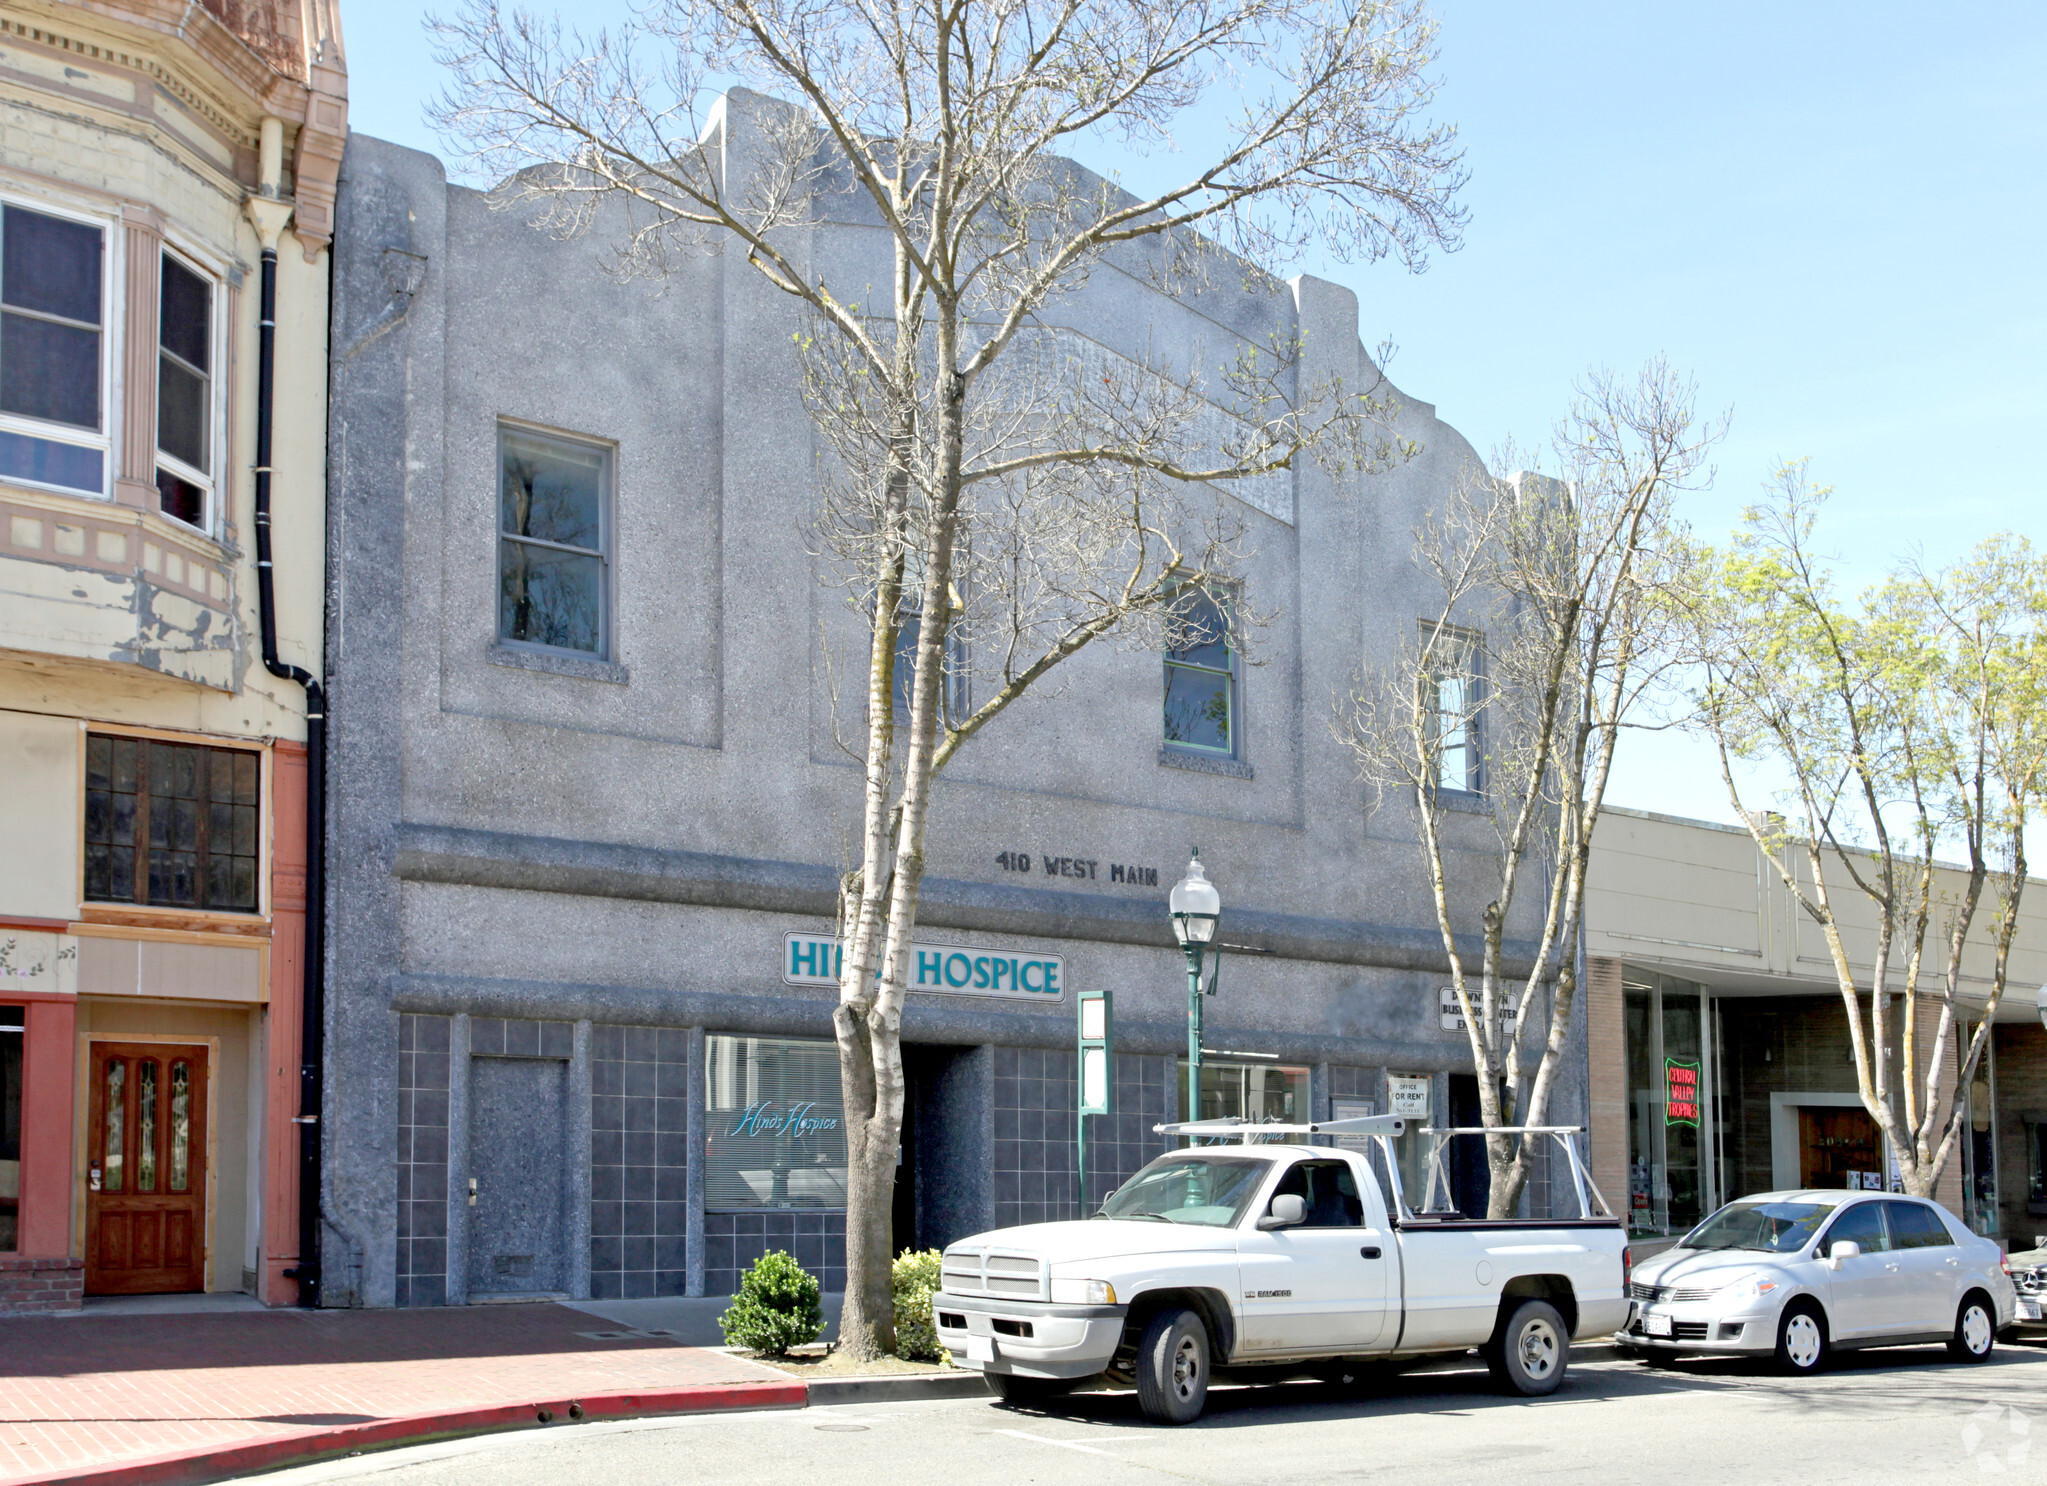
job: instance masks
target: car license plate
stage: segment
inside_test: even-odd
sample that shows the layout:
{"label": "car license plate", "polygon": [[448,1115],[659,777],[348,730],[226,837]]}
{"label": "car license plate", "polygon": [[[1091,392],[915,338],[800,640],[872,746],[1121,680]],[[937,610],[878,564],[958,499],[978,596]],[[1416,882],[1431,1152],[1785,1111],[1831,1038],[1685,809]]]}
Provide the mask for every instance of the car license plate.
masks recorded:
{"label": "car license plate", "polygon": [[993,1336],[970,1335],[967,1339],[967,1360],[986,1362],[995,1360],[995,1345]]}
{"label": "car license plate", "polygon": [[1670,1337],[1673,1333],[1672,1317],[1667,1314],[1649,1312],[1644,1315],[1644,1330],[1647,1335],[1661,1337]]}
{"label": "car license plate", "polygon": [[2041,1320],[2041,1306],[2039,1300],[2031,1298],[2021,1297],[2017,1300],[2017,1315],[2020,1319],[2033,1320]]}

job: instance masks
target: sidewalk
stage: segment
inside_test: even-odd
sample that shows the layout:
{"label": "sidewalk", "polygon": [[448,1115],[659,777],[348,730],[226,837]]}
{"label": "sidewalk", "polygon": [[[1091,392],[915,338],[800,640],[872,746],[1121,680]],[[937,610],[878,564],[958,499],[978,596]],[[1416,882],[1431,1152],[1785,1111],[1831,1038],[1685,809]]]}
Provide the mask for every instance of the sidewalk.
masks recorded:
{"label": "sidewalk", "polygon": [[631,1329],[587,1311],[545,1303],[424,1310],[340,1311],[285,1310],[26,1318],[0,1321],[0,1484],[89,1479],[118,1466],[123,1486],[213,1479],[291,1458],[480,1428],[533,1427],[570,1417],[668,1413],[701,1408],[798,1406],[804,1385],[746,1360]]}

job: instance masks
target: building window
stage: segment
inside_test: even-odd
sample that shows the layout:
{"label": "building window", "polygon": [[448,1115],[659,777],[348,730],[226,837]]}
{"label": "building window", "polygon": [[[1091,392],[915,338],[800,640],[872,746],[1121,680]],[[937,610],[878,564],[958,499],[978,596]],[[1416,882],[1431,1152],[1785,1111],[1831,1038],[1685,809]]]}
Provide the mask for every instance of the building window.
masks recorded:
{"label": "building window", "polygon": [[610,659],[608,556],[611,454],[593,444],[501,426],[499,436],[501,540],[499,634],[501,641]]}
{"label": "building window", "polygon": [[1476,634],[1424,622],[1424,705],[1429,710],[1430,780],[1437,790],[1473,795],[1483,793],[1483,707],[1482,642]]}
{"label": "building window", "polygon": [[1203,754],[1237,758],[1240,738],[1237,663],[1228,610],[1209,594],[1195,590],[1178,605],[1169,618],[1165,670],[1163,737],[1167,745]]}
{"label": "building window", "polygon": [[103,353],[105,235],[99,226],[8,203],[0,203],[0,477],[99,497],[105,493],[107,443],[104,435],[105,371]]}
{"label": "building window", "polygon": [[843,1209],[846,1205],[847,1162],[838,1053],[835,1042],[712,1035],[706,1039],[707,1099],[704,1200],[706,1211],[747,1212],[769,1209]]}
{"label": "building window", "polygon": [[20,1149],[22,1128],[23,1057],[25,1032],[25,1006],[0,1004],[0,1253],[19,1250]]}
{"label": "building window", "polygon": [[259,800],[259,757],[254,751],[95,735],[88,737],[85,833],[85,896],[89,901],[245,912],[258,910]]}
{"label": "building window", "polygon": [[158,451],[157,484],[163,513],[202,529],[208,523],[214,405],[212,393],[213,287],[209,280],[167,252],[162,255],[159,309]]}
{"label": "building window", "polygon": [[2024,1118],[2027,1188],[2026,1210],[2029,1215],[2047,1214],[2047,1115],[2028,1115]]}
{"label": "building window", "polygon": [[1309,1119],[1307,1068],[1276,1065],[1212,1062],[1204,1058],[1201,1073],[1201,1109],[1198,1115],[1190,1115],[1186,1107],[1186,1060],[1177,1062],[1178,1103],[1180,1120],[1238,1118],[1270,1123],[1297,1123]]}
{"label": "building window", "polygon": [[[948,628],[944,653],[939,719],[941,727],[959,722],[968,712],[968,660],[963,625],[956,619]],[[897,629],[893,674],[893,720],[899,724],[907,723],[911,713],[915,676],[916,652],[921,636],[922,615],[915,608],[903,608]]]}

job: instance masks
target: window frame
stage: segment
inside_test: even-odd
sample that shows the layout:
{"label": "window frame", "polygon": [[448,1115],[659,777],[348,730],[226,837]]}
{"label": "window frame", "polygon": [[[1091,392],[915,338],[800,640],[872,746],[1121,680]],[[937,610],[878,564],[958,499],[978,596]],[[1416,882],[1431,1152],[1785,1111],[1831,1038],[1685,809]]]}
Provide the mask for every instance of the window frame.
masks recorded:
{"label": "window frame", "polygon": [[[1199,758],[1243,761],[1246,752],[1243,731],[1243,711],[1241,649],[1235,642],[1239,632],[1233,611],[1241,602],[1241,590],[1234,586],[1219,596],[1204,589],[1192,590],[1210,603],[1224,622],[1223,643],[1230,662],[1226,670],[1174,658],[1187,652],[1166,648],[1162,653],[1161,748]],[[1229,746],[1225,749],[1165,737],[1164,703],[1170,692],[1175,669],[1224,678]]]}
{"label": "window frame", "polygon": [[[110,501],[116,475],[115,428],[125,410],[116,407],[116,371],[123,354],[123,328],[115,295],[117,285],[125,282],[125,265],[122,260],[126,233],[119,231],[120,217],[37,196],[12,185],[0,189],[0,215],[12,207],[94,228],[101,236],[99,352],[99,428],[92,430],[0,410],[0,432],[95,451],[101,458],[101,483],[98,490],[10,475],[0,476],[0,482],[87,499]],[[0,243],[4,243],[4,226],[0,226]]]}
{"label": "window frame", "polygon": [[[75,837],[79,847],[75,888],[82,919],[89,921],[108,913],[176,921],[210,920],[267,920],[272,913],[273,788],[275,777],[274,750],[262,743],[159,729],[95,723],[81,726]],[[247,909],[206,907],[151,903],[145,900],[92,898],[87,895],[87,802],[90,791],[88,762],[85,751],[93,737],[147,744],[163,743],[251,754],[257,763],[255,881],[255,907]],[[146,858],[140,858],[143,876],[146,882]]]}
{"label": "window frame", "polygon": [[[1429,665],[1424,668],[1430,715],[1427,733],[1427,787],[1434,796],[1461,802],[1483,801],[1489,782],[1485,765],[1485,717],[1488,704],[1484,633],[1469,628],[1426,619],[1419,621],[1422,634],[1421,658],[1427,661],[1442,635],[1455,646],[1455,665]],[[1462,727],[1466,739],[1458,746],[1466,753],[1465,784],[1445,784],[1442,774],[1445,713],[1439,703],[1443,681],[1456,677],[1467,686]]]}
{"label": "window frame", "polygon": [[[618,444],[614,441],[501,415],[494,420],[494,454],[491,502],[493,517],[493,644],[519,653],[605,665],[618,664],[615,617],[615,508],[617,497]],[[599,545],[595,550],[509,533],[504,526],[504,476],[505,440],[509,436],[581,447],[599,455],[602,462],[598,505]],[[503,551],[506,542],[517,542],[549,550],[599,558],[599,646],[592,651],[515,638],[506,633]]]}
{"label": "window frame", "polygon": [[[221,495],[227,420],[222,369],[229,348],[226,322],[227,275],[185,243],[168,235],[158,245],[156,314],[151,328],[153,425],[150,430],[153,472],[165,470],[200,489],[203,503],[200,522],[191,523],[163,508],[160,493],[155,513],[179,526],[212,537],[221,524]],[[207,407],[206,432],[211,473],[197,470],[162,449],[161,366],[164,357],[162,271],[164,261],[172,260],[208,284],[208,345],[211,367],[205,373]]]}

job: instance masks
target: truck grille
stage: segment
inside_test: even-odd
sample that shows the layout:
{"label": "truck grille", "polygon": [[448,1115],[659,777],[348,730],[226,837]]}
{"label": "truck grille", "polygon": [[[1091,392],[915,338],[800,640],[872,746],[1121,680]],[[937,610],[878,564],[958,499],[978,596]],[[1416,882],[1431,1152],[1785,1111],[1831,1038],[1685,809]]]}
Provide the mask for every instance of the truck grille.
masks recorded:
{"label": "truck grille", "polygon": [[983,1295],[1028,1300],[1043,1300],[1047,1298],[1043,1263],[1037,1256],[970,1246],[958,1246],[945,1251],[941,1266],[942,1288],[949,1293]]}
{"label": "truck grille", "polygon": [[1636,1282],[1631,1282],[1628,1287],[1628,1298],[1639,1301],[1681,1303],[1705,1301],[1717,1294],[1719,1287],[1664,1287]]}

